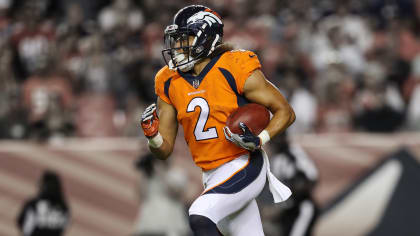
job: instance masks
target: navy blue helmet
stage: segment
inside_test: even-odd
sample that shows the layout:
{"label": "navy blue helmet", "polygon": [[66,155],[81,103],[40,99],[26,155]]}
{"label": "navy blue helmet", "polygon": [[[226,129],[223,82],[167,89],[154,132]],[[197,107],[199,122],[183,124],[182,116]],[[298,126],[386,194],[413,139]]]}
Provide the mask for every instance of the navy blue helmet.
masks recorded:
{"label": "navy blue helmet", "polygon": [[[223,24],[219,15],[208,7],[197,5],[190,5],[178,11],[174,17],[173,23],[165,28],[164,37],[165,48],[162,52],[163,58],[170,69],[179,69],[184,72],[191,70],[197,61],[207,57],[214,51],[216,47],[222,43],[223,31]],[[192,37],[192,42],[188,39]]]}

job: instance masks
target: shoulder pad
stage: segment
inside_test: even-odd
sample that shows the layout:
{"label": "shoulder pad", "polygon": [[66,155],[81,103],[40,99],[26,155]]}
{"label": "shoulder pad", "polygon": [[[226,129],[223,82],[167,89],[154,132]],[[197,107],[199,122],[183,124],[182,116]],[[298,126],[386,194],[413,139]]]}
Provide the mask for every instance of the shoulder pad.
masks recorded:
{"label": "shoulder pad", "polygon": [[171,77],[175,74],[176,74],[176,71],[170,70],[168,66],[166,65],[167,66],[162,67],[157,73],[155,77],[155,80],[160,80],[165,81]]}

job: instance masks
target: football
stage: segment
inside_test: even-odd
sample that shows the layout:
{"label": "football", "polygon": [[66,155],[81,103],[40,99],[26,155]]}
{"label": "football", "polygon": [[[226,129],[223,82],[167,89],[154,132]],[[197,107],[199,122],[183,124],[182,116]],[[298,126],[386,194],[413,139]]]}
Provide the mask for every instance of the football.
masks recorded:
{"label": "football", "polygon": [[243,134],[243,133],[239,125],[240,122],[242,122],[250,129],[253,134],[258,135],[261,131],[265,129],[268,124],[270,120],[270,113],[268,109],[262,105],[254,103],[250,103],[236,109],[236,110],[231,113],[227,119],[226,124],[233,133],[239,134]]}

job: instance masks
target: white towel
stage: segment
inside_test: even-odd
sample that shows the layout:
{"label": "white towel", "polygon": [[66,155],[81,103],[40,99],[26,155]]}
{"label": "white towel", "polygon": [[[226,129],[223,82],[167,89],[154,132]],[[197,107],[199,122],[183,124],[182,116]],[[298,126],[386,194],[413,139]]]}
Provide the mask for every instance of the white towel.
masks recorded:
{"label": "white towel", "polygon": [[266,163],[267,171],[267,176],[269,183],[269,187],[270,191],[273,195],[274,203],[278,203],[286,200],[290,197],[292,193],[290,189],[276,178],[272,173],[270,170],[270,165],[268,157],[265,151],[261,150]]}

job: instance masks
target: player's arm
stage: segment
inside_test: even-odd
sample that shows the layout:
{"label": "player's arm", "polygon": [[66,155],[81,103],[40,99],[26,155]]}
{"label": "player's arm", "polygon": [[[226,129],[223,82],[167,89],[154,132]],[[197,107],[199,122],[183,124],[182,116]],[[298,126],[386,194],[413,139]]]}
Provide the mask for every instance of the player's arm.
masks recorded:
{"label": "player's arm", "polygon": [[178,128],[178,123],[176,117],[176,109],[171,105],[162,100],[158,97],[157,101],[157,105],[159,109],[159,114],[156,113],[156,106],[153,106],[153,104],[147,108],[143,114],[142,119],[142,127],[146,137],[148,138],[148,145],[150,150],[157,158],[165,160],[169,157],[173,150]]}
{"label": "player's arm", "polygon": [[269,109],[273,114],[273,116],[268,125],[260,134],[253,134],[250,130],[244,123],[239,123],[244,134],[233,134],[227,126],[224,127],[224,133],[226,138],[237,145],[248,150],[253,151],[260,148],[274,136],[282,132],[294,122],[295,118],[294,112],[286,100],[275,86],[265,79],[265,77],[261,71],[257,69],[249,76],[244,85],[243,92],[246,98],[252,102],[263,105]]}
{"label": "player's arm", "polygon": [[284,97],[276,87],[266,79],[264,75],[261,70],[257,69],[250,76],[246,81],[244,85],[243,92],[246,98],[252,102],[260,104],[265,106],[272,112],[273,116],[268,125],[265,129],[268,133],[270,139],[280,133],[284,131],[294,122],[295,118],[295,114],[292,108]]}

